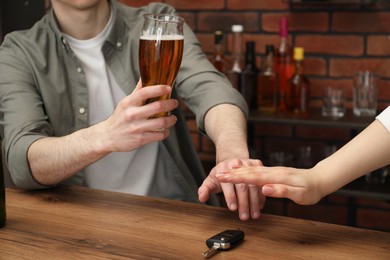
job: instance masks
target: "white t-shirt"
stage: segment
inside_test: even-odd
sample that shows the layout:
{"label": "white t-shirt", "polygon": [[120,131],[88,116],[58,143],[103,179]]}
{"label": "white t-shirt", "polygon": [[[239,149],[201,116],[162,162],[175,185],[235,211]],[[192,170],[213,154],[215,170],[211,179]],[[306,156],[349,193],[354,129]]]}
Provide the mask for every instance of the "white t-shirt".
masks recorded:
{"label": "white t-shirt", "polygon": [[[154,142],[146,145],[134,151],[128,152],[117,152],[109,154],[100,160],[89,166],[85,170],[85,185],[89,187],[141,195],[147,195],[152,187],[155,174],[159,159],[158,152],[158,143]],[[119,101],[127,96],[117,83],[110,69],[106,64],[101,49],[113,25],[115,14],[112,12],[109,22],[103,31],[94,38],[86,40],[78,40],[69,36],[65,35],[72,49],[79,60],[84,70],[88,87],[89,107],[89,124],[92,125],[107,119],[113,112]],[[160,165],[159,171],[165,168]]]}
{"label": "white t-shirt", "polygon": [[387,130],[390,134],[390,106],[389,106],[377,116],[376,119],[382,123],[382,124]]}

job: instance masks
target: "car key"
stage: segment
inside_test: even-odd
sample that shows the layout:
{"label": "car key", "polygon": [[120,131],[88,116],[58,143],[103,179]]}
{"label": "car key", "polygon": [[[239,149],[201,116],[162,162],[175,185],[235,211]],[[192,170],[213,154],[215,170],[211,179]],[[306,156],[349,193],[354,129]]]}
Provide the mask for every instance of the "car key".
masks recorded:
{"label": "car key", "polygon": [[240,243],[244,238],[244,233],[242,230],[236,229],[238,230],[226,230],[206,240],[206,245],[210,248],[201,254],[206,258],[210,257],[216,253],[220,250],[227,250],[234,247]]}

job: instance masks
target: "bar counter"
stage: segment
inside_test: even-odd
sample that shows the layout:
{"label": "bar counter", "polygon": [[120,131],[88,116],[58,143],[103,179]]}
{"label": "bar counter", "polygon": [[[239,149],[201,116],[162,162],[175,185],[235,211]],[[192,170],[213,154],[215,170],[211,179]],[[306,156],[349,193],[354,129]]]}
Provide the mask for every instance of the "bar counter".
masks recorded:
{"label": "bar counter", "polygon": [[37,191],[24,191],[11,188],[6,189],[7,215],[7,225],[0,230],[0,259],[203,259],[202,254],[207,248],[205,243],[206,239],[224,230],[241,228],[245,233],[245,240],[232,250],[217,253],[212,259],[390,259],[390,233],[272,215],[263,214],[260,220],[240,221],[236,212],[231,212],[225,208],[111,192],[72,186],[62,186],[54,189]]}

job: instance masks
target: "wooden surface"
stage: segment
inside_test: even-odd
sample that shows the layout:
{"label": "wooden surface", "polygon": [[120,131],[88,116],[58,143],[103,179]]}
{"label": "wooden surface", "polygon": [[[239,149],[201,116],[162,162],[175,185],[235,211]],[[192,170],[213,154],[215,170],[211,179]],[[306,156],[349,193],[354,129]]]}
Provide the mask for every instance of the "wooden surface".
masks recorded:
{"label": "wooden surface", "polygon": [[202,205],[101,191],[79,187],[62,187],[51,190],[43,191],[22,191],[10,188],[6,189],[7,209],[7,225],[0,230],[0,259],[203,259],[201,253],[206,249],[205,240],[215,234],[227,229],[235,229],[239,228],[245,232],[245,239],[243,243],[231,251],[220,252],[210,259],[390,259],[390,233],[367,230],[278,216],[264,215],[260,220],[243,222],[239,220],[236,213],[231,213],[227,209]]}

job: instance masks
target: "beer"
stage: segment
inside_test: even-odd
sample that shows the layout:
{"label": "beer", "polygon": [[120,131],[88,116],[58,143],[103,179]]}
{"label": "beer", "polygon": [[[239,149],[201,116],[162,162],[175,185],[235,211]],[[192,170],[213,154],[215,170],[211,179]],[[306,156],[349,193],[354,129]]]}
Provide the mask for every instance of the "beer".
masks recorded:
{"label": "beer", "polygon": [[[183,53],[184,37],[181,35],[164,35],[158,36],[153,35],[149,36],[140,36],[139,61],[139,65],[143,87],[155,85],[168,85],[173,87],[178,71],[180,67]],[[150,103],[157,100],[161,100],[170,99],[169,95],[159,97],[150,99],[145,102]],[[167,116],[169,113],[159,113],[153,117]]]}

